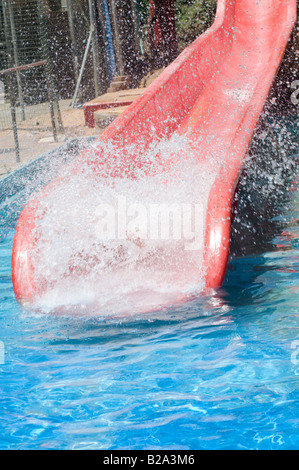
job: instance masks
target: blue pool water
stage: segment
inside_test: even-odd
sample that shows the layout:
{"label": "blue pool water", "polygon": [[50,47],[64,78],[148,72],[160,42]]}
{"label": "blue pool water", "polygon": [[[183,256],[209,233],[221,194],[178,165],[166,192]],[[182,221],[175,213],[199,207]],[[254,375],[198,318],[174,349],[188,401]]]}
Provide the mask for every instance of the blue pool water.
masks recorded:
{"label": "blue pool water", "polygon": [[[291,449],[298,448],[299,334],[298,230],[299,194],[294,183],[291,191],[285,190],[274,211],[267,210],[267,219],[260,211],[261,225],[252,227],[252,217],[240,214],[235,222],[234,249],[223,288],[177,307],[133,318],[109,319],[100,316],[87,319],[26,312],[16,302],[12,288],[10,263],[13,229],[4,236],[0,245],[0,353],[6,353],[0,364],[0,449]],[[255,191],[248,191],[244,198],[251,200]],[[271,229],[271,233],[263,233],[263,224]]]}

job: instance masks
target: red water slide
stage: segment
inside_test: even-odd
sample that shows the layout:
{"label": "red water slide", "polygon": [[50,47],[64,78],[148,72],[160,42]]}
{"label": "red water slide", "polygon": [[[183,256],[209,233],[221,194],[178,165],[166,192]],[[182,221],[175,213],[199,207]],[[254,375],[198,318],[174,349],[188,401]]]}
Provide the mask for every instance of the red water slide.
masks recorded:
{"label": "red water slide", "polygon": [[[197,155],[199,170],[202,163],[214,165],[213,155],[221,156],[221,164],[217,168],[217,174],[209,194],[205,225],[204,268],[206,275],[205,281],[207,288],[220,286],[225,274],[229,252],[231,213],[235,189],[242,171],[244,160],[251,138],[283,56],[286,45],[296,18],[296,0],[218,0],[217,15],[213,26],[182,52],[179,56],[137,100],[98,137],[99,143],[110,142],[122,151],[123,160],[114,165],[113,158],[103,161],[100,149],[97,157],[93,156],[92,165],[96,174],[107,173],[111,175],[127,176],[142,164],[142,156],[153,140],[171,136],[174,132],[188,137],[190,153]],[[16,228],[12,257],[12,278],[16,297],[21,301],[31,301],[45,288],[35,278],[34,268],[30,254],[36,243],[34,233],[40,200],[56,189],[56,184],[63,184],[62,180],[55,180],[24,208]],[[79,172],[83,162],[89,158],[87,150],[76,159],[73,168],[75,172]],[[135,156],[128,155],[127,148],[133,143],[137,143]]]}

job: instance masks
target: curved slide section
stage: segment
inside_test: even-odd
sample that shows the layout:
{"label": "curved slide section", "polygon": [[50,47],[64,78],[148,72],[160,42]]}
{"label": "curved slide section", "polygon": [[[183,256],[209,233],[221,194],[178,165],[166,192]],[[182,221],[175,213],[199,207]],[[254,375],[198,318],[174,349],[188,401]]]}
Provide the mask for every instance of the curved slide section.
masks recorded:
{"label": "curved slide section", "polygon": [[[188,143],[181,158],[191,154],[196,157],[199,178],[202,168],[209,168],[216,173],[207,198],[203,258],[204,284],[209,288],[220,286],[225,274],[229,252],[231,213],[236,186],[241,174],[244,160],[251,138],[283,56],[286,45],[296,18],[296,0],[218,0],[217,14],[213,26],[183,51],[180,55],[130,107],[121,115],[98,137],[96,145],[92,150],[92,159],[89,151],[85,150],[70,167],[67,177],[54,180],[24,208],[16,228],[12,258],[12,275],[16,297],[22,302],[31,302],[46,289],[47,277],[37,278],[31,254],[36,245],[39,234],[37,221],[42,217],[41,203],[58,190],[68,180],[86,170],[101,178],[108,176],[117,178],[134,177],[136,171],[144,166],[143,157],[155,140],[169,138],[174,134],[185,137]],[[104,145],[109,145],[114,149],[118,149],[117,155],[112,152],[109,158],[102,151]]]}

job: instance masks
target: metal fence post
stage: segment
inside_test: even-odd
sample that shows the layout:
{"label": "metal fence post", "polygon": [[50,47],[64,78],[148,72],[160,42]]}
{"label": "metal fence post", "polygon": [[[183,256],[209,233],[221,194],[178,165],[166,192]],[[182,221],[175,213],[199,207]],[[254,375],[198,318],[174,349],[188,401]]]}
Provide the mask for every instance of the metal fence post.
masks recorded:
{"label": "metal fence post", "polygon": [[136,0],[130,0],[131,2],[131,13],[133,26],[135,43],[136,49],[139,54],[141,51],[140,43],[139,26],[137,12],[137,7]]}
{"label": "metal fence post", "polygon": [[[13,85],[12,81],[12,77],[10,73],[8,75],[8,84],[10,104],[10,108],[13,130],[14,140],[16,156],[16,160],[19,164],[20,160],[20,152],[18,136],[17,123],[15,105]],[[6,47],[9,65],[12,65],[12,57],[11,44],[9,40],[8,12],[7,8],[7,4],[6,0],[2,0],[2,5],[4,25],[6,43]]]}
{"label": "metal fence post", "polygon": [[[14,16],[13,5],[11,1],[8,1],[8,8],[11,32],[13,48],[14,60],[14,66],[17,67],[20,65],[19,60],[18,48],[17,43],[17,39],[15,27]],[[17,79],[18,95],[19,101],[20,103],[22,120],[25,120],[25,111],[23,95],[22,86],[22,81],[21,76],[19,71],[17,71],[16,74]]]}
{"label": "metal fence post", "polygon": [[85,50],[83,59],[80,70],[78,79],[76,85],[75,91],[72,99],[71,106],[72,107],[74,107],[76,101],[84,70],[88,54],[92,39],[93,33],[94,35],[93,29],[91,24],[91,27],[88,38]]}
{"label": "metal fence post", "polygon": [[79,76],[79,63],[78,58],[77,43],[75,34],[74,21],[73,0],[67,0],[67,9],[68,17],[70,32],[72,48],[72,52],[74,69],[75,82],[77,83]]}
{"label": "metal fence post", "polygon": [[115,0],[109,0],[112,19],[112,21],[114,32],[114,38],[116,55],[116,59],[118,67],[118,71],[119,75],[123,75],[124,73],[124,65],[122,49],[120,41],[120,35],[118,21],[117,9],[115,4]]}
{"label": "metal fence post", "polygon": [[89,11],[90,21],[91,27],[93,31],[92,38],[92,48],[93,64],[94,82],[95,92],[95,96],[99,96],[100,92],[99,69],[100,68],[99,63],[99,47],[97,37],[97,30],[96,25],[94,5],[92,0],[89,0]]}
{"label": "metal fence post", "polygon": [[46,77],[48,85],[49,101],[49,108],[50,110],[54,141],[57,142],[57,131],[54,106],[56,107],[57,114],[59,127],[61,132],[64,132],[58,101],[56,97],[55,88],[53,77],[53,72],[50,55],[48,44],[47,30],[46,26],[46,22],[44,10],[43,0],[37,0],[37,4],[39,20],[40,34],[41,41],[42,53],[44,57],[47,61],[46,68]]}
{"label": "metal fence post", "polygon": [[16,116],[15,103],[14,88],[12,82],[12,75],[10,72],[8,75],[9,90],[10,106],[11,115],[13,130],[14,139],[16,156],[16,160],[19,164],[20,160],[20,150],[18,137],[18,133]]}

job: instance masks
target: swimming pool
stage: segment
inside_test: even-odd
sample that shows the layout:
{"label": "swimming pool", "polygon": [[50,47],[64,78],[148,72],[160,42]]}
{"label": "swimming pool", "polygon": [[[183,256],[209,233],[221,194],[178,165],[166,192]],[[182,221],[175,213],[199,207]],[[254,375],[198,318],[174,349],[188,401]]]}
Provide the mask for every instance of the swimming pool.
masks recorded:
{"label": "swimming pool", "polygon": [[[264,175],[257,175],[256,170],[249,171],[241,191],[241,206],[233,228],[234,240],[231,259],[223,287],[207,295],[192,299],[181,306],[125,319],[107,318],[100,315],[92,318],[39,314],[24,311],[15,300],[11,279],[10,262],[15,218],[12,211],[2,214],[4,230],[0,248],[1,268],[0,345],[1,449],[278,449],[298,449],[298,376],[299,372],[298,299],[298,228],[299,194],[296,190],[294,164],[285,178],[275,183],[275,176],[282,162],[278,160],[272,176],[265,170],[272,185],[262,199],[254,201],[262,193],[260,185]],[[249,212],[255,207],[255,217]]]}

